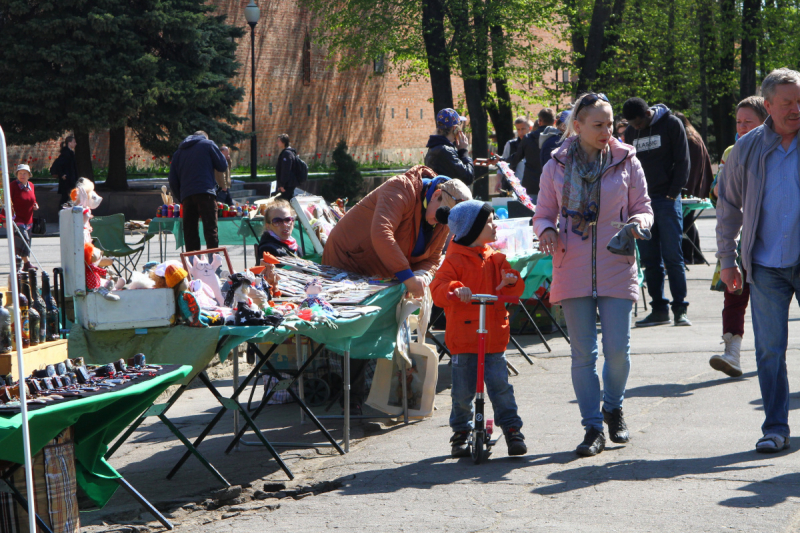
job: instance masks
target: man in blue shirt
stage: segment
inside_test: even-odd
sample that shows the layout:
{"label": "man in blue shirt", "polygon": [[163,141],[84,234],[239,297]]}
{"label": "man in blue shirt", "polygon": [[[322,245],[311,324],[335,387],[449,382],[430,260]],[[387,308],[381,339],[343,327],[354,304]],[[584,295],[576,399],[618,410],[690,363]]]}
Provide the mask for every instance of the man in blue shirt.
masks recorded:
{"label": "man in blue shirt", "polygon": [[756,452],[773,453],[789,447],[790,428],[788,424],[789,388],[786,361],[788,338],[788,313],[792,298],[800,298],[800,170],[798,166],[797,137],[800,130],[800,73],[787,69],[779,69],[770,73],[761,84],[766,109],[770,116],[763,125],[751,131],[736,143],[722,171],[717,208],[717,238],[722,280],[731,292],[742,288],[742,275],[735,263],[738,236],[741,230],[741,260],[750,284],[757,368],[765,415],[762,431],[763,437],[756,443]]}

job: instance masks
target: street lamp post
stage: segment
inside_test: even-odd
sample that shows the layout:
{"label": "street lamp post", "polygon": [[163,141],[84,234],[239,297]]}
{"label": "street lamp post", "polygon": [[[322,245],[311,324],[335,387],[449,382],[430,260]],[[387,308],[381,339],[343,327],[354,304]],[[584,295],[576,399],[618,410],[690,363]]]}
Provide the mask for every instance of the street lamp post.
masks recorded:
{"label": "street lamp post", "polygon": [[260,15],[260,10],[254,0],[250,0],[250,2],[245,8],[245,18],[251,29],[251,124],[252,128],[251,147],[251,179],[255,182],[257,175],[257,143],[256,133],[255,86],[255,72],[256,68],[255,61],[255,27],[258,22]]}

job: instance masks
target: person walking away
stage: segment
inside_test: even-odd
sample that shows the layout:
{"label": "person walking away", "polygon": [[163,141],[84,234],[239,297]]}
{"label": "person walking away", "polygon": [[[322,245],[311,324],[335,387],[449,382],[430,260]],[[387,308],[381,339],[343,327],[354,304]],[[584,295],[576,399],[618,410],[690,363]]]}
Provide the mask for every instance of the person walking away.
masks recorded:
{"label": "person walking away", "polygon": [[684,260],[681,247],[683,234],[681,192],[688,179],[690,164],[687,138],[682,122],[662,103],[650,108],[642,98],[630,98],[623,104],[623,116],[630,123],[624,138],[636,148],[636,154],[645,174],[655,220],[652,230],[652,240],[638,242],[641,261],[649,294],[652,299],[652,312],[644,319],[636,322],[636,327],[644,327],[668,324],[670,301],[664,298],[665,269],[669,279],[669,287],[672,298],[671,306],[676,326],[692,326],[687,314],[687,289]]}
{"label": "person walking away", "polygon": [[12,208],[14,215],[14,223],[19,231],[14,230],[11,225],[7,225],[10,231],[14,231],[14,239],[16,254],[23,260],[23,270],[27,271],[33,268],[29,260],[31,243],[31,232],[33,224],[33,212],[39,209],[34,190],[34,184],[30,182],[31,174],[30,167],[26,164],[19,164],[16,170],[16,180],[9,185]]}
{"label": "person walking away", "polygon": [[278,136],[277,146],[280,151],[277,162],[276,169],[277,190],[280,192],[279,197],[288,201],[294,197],[295,190],[297,186],[296,169],[296,164],[297,154],[295,149],[290,146],[290,139],[288,134],[285,133]]}
{"label": "person walking away", "polygon": [[476,177],[472,160],[468,154],[469,143],[465,133],[461,130],[462,124],[462,119],[454,109],[444,108],[437,113],[436,120],[436,134],[430,136],[426,146],[428,150],[423,163],[437,174],[461,180],[465,185],[471,185]]}
{"label": "person walking away", "polygon": [[[708,198],[713,180],[713,174],[710,157],[706,147],[700,135],[683,113],[677,112],[673,114],[683,123],[687,138],[690,160],[690,169],[688,181],[684,189],[687,196],[703,199]],[[699,233],[695,226],[688,227],[689,223],[686,218],[692,218],[691,211],[683,216],[682,226],[688,239],[682,239],[682,251],[685,265],[706,263],[705,258],[701,251]]]}
{"label": "person walking away", "polygon": [[78,179],[77,163],[75,153],[77,142],[74,135],[69,135],[61,142],[60,149],[60,154],[51,166],[50,171],[51,176],[57,181],[58,185],[57,191],[60,195],[60,206],[70,203],[70,193],[75,186]]}
{"label": "person walking away", "polygon": [[[744,332],[745,316],[750,297],[750,286],[747,280],[747,272],[743,270],[742,275],[743,282],[740,291],[732,292],[724,288],[724,304],[722,312],[722,317],[724,353],[712,356],[709,361],[711,367],[732,377],[738,377],[742,375],[740,360],[740,353]],[[768,115],[764,103],[763,97],[757,96],[751,96],[738,103],[736,110],[736,116],[737,140],[743,137],[749,132],[764,123]],[[718,172],[713,183],[710,198],[716,208],[718,198],[718,182],[727,159],[734,146],[732,144],[724,151]],[[718,259],[717,270],[721,269],[720,263]],[[736,249],[740,257],[740,248]]]}
{"label": "person walking away", "polygon": [[540,152],[540,162],[541,160],[542,169],[551,158],[553,151],[560,147],[564,140],[563,135],[566,129],[566,124],[571,110],[563,110],[558,116],[556,120],[556,128],[546,128],[540,136],[541,149]]}
{"label": "person walking away", "polygon": [[[475,200],[461,202],[453,208],[438,208],[436,215],[440,223],[449,225],[454,237],[445,259],[431,283],[431,288],[434,304],[443,308],[447,319],[445,342],[452,354],[452,376],[450,425],[454,435],[450,439],[452,458],[469,457],[470,450],[467,442],[473,425],[478,363],[476,349],[478,342],[477,326],[480,308],[471,302],[472,294],[493,294],[518,297],[524,292],[524,283],[519,281],[520,274],[511,267],[503,254],[494,251],[487,245],[497,239],[497,231],[493,221],[493,209],[489,204]],[[487,308],[486,325],[487,332],[484,372],[484,379],[497,424],[503,429],[509,456],[524,455],[528,451],[521,431],[522,421],[518,414],[513,388],[509,382],[505,352],[510,336],[507,310],[503,304],[498,303]],[[454,302],[447,297],[453,291],[460,300]]]}
{"label": "person walking away", "polygon": [[[515,122],[516,137],[505,144],[502,155],[502,159],[506,160],[517,151],[522,138],[530,131],[530,127],[528,121],[525,117],[518,117]],[[502,190],[509,191],[513,190],[503,174],[498,169],[497,176],[497,186],[496,193]],[[513,170],[518,177],[524,175],[525,161],[523,158]]]}
{"label": "person walking away", "polygon": [[[553,277],[550,300],[561,303],[571,337],[572,381],[585,430],[584,441],[575,449],[579,456],[594,456],[605,449],[604,421],[608,426],[610,439],[616,443],[627,443],[630,437],[623,414],[623,401],[630,368],[630,327],[633,304],[639,297],[635,256],[614,255],[607,247],[617,233],[619,223],[629,225],[629,236],[639,239],[652,224],[654,217],[644,173],[633,148],[613,137],[613,115],[611,106],[603,94],[589,93],[579,98],[568,121],[565,141],[544,168],[533,228],[540,240],[540,250],[553,257]],[[597,372],[598,346],[596,320],[599,311],[604,358],[602,394]]]}
{"label": "person walking away", "polygon": [[199,222],[202,218],[206,248],[210,249],[219,247],[217,219],[216,184],[214,170],[224,172],[228,167],[227,161],[215,143],[208,139],[208,135],[203,131],[198,131],[184,140],[173,155],[168,178],[171,191],[180,199],[183,222],[184,240],[187,252],[201,250],[199,231]]}
{"label": "person walking away", "polygon": [[763,436],[756,444],[756,452],[773,453],[789,447],[790,428],[788,423],[789,389],[786,361],[789,307],[793,298],[800,298],[800,174],[798,170],[798,133],[800,129],[800,72],[788,69],[776,69],[765,77],[761,87],[765,107],[769,115],[764,124],[754,129],[737,141],[729,156],[720,178],[717,208],[717,255],[721,263],[721,279],[732,292],[743,287],[743,276],[736,264],[738,239],[741,230],[741,263],[749,278],[757,368],[765,415],[762,431]]}
{"label": "person walking away", "polygon": [[267,205],[264,218],[265,227],[258,246],[257,260],[260,261],[265,251],[277,258],[293,255],[303,256],[303,250],[292,235],[296,219],[296,214],[289,202],[281,198],[277,197]]}
{"label": "person walking away", "polygon": [[220,151],[225,158],[227,165],[227,169],[223,171],[214,170],[217,185],[216,194],[217,201],[229,205],[233,205],[233,200],[230,193],[232,182],[231,174],[232,162],[230,155],[230,149],[224,145],[220,147]]}
{"label": "person walking away", "polygon": [[510,168],[515,168],[519,161],[524,158],[526,161],[525,172],[521,180],[522,185],[535,204],[539,189],[539,181],[542,170],[541,166],[539,137],[546,128],[555,124],[555,114],[553,109],[545,108],[539,111],[537,122],[538,126],[524,137],[516,153],[512,155],[508,161]]}

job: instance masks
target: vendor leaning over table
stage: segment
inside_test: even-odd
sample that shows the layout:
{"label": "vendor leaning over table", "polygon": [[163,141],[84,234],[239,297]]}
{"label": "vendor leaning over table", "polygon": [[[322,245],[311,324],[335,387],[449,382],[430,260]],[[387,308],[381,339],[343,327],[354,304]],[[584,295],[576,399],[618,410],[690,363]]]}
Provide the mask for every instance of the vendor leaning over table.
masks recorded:
{"label": "vendor leaning over table", "polygon": [[[441,262],[443,248],[449,232],[447,226],[436,223],[435,212],[441,206],[453,207],[459,202],[471,199],[471,191],[459,180],[437,175],[429,168],[421,165],[412,168],[404,174],[392,178],[371,192],[346,213],[331,232],[324,249],[322,263],[369,276],[395,277],[404,283],[410,294],[415,297],[423,297],[426,274],[433,275]],[[360,410],[364,394],[364,373],[365,359],[354,359],[351,364],[351,376],[352,384],[351,407],[357,415]]]}

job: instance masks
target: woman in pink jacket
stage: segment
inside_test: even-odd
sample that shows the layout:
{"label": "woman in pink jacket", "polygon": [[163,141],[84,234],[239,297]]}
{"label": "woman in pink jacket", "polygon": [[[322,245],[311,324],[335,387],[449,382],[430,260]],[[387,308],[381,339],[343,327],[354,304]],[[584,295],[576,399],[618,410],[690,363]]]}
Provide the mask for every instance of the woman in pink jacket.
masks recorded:
{"label": "woman in pink jacket", "polygon": [[[540,249],[553,257],[553,279],[550,301],[561,303],[571,337],[572,363],[572,379],[585,430],[585,438],[575,451],[580,456],[593,456],[605,448],[603,421],[608,424],[611,441],[618,443],[628,442],[629,437],[622,411],[622,403],[630,368],[630,326],[632,307],[639,295],[635,256],[613,255],[606,247],[623,224],[637,223],[641,229],[648,229],[654,221],[643,171],[633,148],[613,138],[613,111],[604,94],[588,93],[578,99],[569,118],[564,142],[543,169],[533,228],[540,240]],[[601,389],[596,367],[598,355],[596,316],[599,311],[604,355],[602,409],[600,405]]]}

